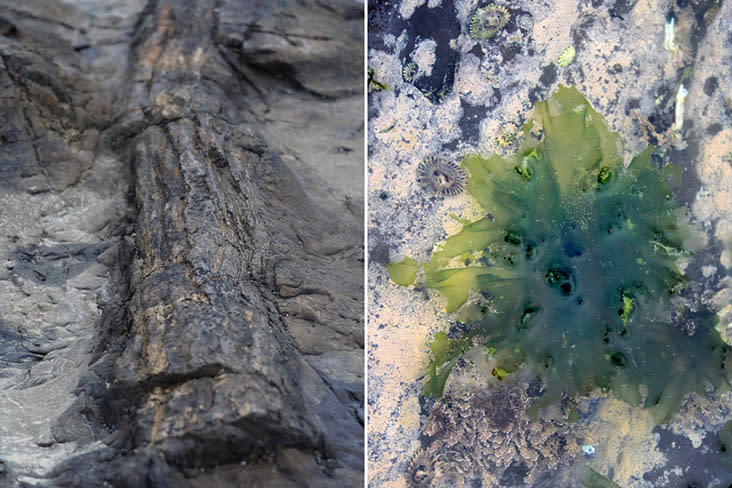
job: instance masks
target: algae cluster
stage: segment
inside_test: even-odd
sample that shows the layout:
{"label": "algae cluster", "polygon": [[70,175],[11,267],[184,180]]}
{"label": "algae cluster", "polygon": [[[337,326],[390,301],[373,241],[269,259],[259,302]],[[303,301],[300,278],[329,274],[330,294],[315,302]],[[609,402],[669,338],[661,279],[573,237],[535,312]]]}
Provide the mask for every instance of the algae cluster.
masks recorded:
{"label": "algae cluster", "polygon": [[725,386],[728,375],[727,347],[714,329],[713,314],[687,318],[694,326],[680,327],[671,301],[687,281],[674,264],[684,251],[685,228],[679,221],[680,208],[670,190],[675,171],[669,166],[659,170],[650,159],[654,148],[648,147],[625,167],[618,153],[619,136],[608,129],[601,116],[575,88],[561,87],[549,100],[538,102],[524,129],[524,142],[511,161],[498,156],[467,155],[461,165],[470,173],[467,189],[485,211],[485,217],[464,224],[462,230],[435,248],[430,262],[419,263],[409,258],[387,267],[393,281],[405,287],[413,283],[436,290],[447,299],[447,311],[459,311],[458,319],[465,324],[450,333],[437,333],[430,345],[433,355],[423,393],[427,396],[440,396],[452,367],[467,350],[480,343],[497,364],[492,373],[500,379],[524,366],[544,379],[545,393],[532,408],[550,405],[565,395],[578,396],[600,388],[633,405],[641,404],[652,409],[657,423],[669,420],[688,391],[704,393],[707,382],[717,388]]}

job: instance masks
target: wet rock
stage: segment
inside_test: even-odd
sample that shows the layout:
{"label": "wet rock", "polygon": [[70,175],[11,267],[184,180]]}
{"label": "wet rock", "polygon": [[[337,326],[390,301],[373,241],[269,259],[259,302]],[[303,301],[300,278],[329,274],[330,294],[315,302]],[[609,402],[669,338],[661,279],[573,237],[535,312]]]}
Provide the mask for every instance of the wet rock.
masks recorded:
{"label": "wet rock", "polygon": [[[2,110],[0,184],[0,332],[3,342],[0,348],[0,453],[7,478],[40,486],[136,486],[359,486],[363,479],[363,310],[362,187],[351,174],[360,173],[362,125],[362,4],[348,0],[292,4],[264,2],[250,10],[233,1],[98,2],[76,6],[53,2],[0,2],[0,85]],[[285,124],[280,108],[298,104],[297,118],[318,121],[291,128],[284,144],[275,128]],[[335,105],[341,114],[357,114],[358,120],[326,116]]]}

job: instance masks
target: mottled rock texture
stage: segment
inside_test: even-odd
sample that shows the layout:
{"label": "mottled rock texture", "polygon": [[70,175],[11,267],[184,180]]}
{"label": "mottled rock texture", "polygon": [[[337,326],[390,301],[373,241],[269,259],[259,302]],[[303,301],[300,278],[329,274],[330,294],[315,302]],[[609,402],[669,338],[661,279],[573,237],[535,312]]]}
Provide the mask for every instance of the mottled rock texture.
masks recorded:
{"label": "mottled rock texture", "polygon": [[363,5],[351,0],[286,1],[154,0],[68,2],[0,1],[0,260],[0,486],[127,486],[131,487],[356,486],[363,484],[363,200],[361,175]]}
{"label": "mottled rock texture", "polygon": [[[455,315],[445,313],[445,302],[438,297],[400,288],[390,281],[384,265],[408,256],[422,262],[430,259],[434,244],[459,231],[459,219],[474,220],[486,213],[466,194],[438,198],[418,184],[418,169],[422,161],[432,156],[459,163],[467,153],[510,155],[521,145],[522,127],[535,102],[553,95],[560,85],[577,87],[620,136],[625,165],[649,143],[657,147],[654,164],[673,163],[681,168],[682,183],[675,194],[701,236],[698,251],[682,265],[690,281],[687,311],[709,306],[719,317],[728,341],[732,336],[732,105],[729,89],[731,78],[732,3],[726,0],[560,0],[549,2],[525,0],[396,0],[369,3],[368,69],[371,74],[368,133],[369,265],[369,485],[387,488],[441,484],[440,470],[415,482],[412,459],[431,459],[443,436],[424,437],[425,424],[436,409],[460,414],[460,404],[432,403],[420,397],[430,353],[427,343],[437,331],[461,331]],[[729,468],[721,465],[716,432],[731,417],[729,395],[688,396],[681,412],[671,422],[657,427],[640,412],[597,395],[580,401],[578,422],[588,427],[580,441],[593,446],[594,454],[580,453],[571,460],[579,467],[586,464],[624,488],[667,486],[728,486],[732,480]],[[579,477],[562,466],[541,485],[529,470],[505,469],[497,464],[482,470],[500,481],[482,486],[579,486]],[[470,33],[476,11],[491,4],[500,6],[511,14],[507,25],[488,39],[475,39]],[[473,400],[483,393],[502,394],[488,367]],[[559,62],[563,52],[572,47],[576,53],[572,63]],[[682,86],[688,91],[682,111],[676,108]],[[449,384],[446,398],[456,397]],[[695,318],[680,325],[693,326]]]}

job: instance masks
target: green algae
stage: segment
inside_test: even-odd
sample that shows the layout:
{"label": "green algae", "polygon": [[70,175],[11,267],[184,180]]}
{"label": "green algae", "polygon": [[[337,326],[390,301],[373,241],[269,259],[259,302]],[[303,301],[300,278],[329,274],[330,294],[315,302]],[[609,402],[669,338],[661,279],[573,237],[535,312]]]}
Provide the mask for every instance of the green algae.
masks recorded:
{"label": "green algae", "polygon": [[408,257],[399,262],[388,263],[386,267],[392,281],[403,286],[407,286],[414,282],[416,277],[417,272],[420,266],[418,262]]}
{"label": "green algae", "polygon": [[376,91],[387,91],[391,89],[389,85],[378,80],[376,78],[375,70],[372,68],[368,68],[368,75],[367,86],[369,92]]}
{"label": "green algae", "polygon": [[[433,356],[423,394],[440,397],[452,367],[472,345],[481,344],[493,352],[498,379],[525,367],[544,378],[544,393],[532,408],[547,406],[566,396],[583,395],[600,388],[634,406],[643,403],[660,423],[669,420],[686,394],[693,391],[704,394],[707,382],[718,389],[728,384],[728,348],[715,330],[712,314],[684,317],[695,324],[691,335],[675,324],[671,299],[687,280],[676,267],[675,259],[688,254],[683,245],[687,233],[679,218],[680,208],[670,191],[676,172],[670,166],[659,170],[651,161],[653,147],[648,147],[625,167],[619,154],[619,136],[608,129],[603,118],[575,88],[561,87],[549,100],[538,102],[524,129],[524,142],[511,161],[498,156],[467,155],[461,164],[470,174],[467,189],[485,211],[484,217],[464,224],[461,231],[436,247],[429,262],[419,264],[410,259],[388,266],[392,280],[405,287],[413,283],[436,290],[445,298],[448,313],[460,309],[459,319],[466,324],[450,336],[438,332],[430,346]],[[480,312],[475,310],[474,295],[481,297]]]}
{"label": "green algae", "polygon": [[732,468],[732,420],[725,423],[717,433],[717,438],[719,446],[719,451],[722,462],[727,466]]}
{"label": "green algae", "polygon": [[586,488],[622,488],[618,485],[611,480],[604,476],[600,474],[589,466],[587,466],[585,470],[584,474],[581,480],[582,485]]}

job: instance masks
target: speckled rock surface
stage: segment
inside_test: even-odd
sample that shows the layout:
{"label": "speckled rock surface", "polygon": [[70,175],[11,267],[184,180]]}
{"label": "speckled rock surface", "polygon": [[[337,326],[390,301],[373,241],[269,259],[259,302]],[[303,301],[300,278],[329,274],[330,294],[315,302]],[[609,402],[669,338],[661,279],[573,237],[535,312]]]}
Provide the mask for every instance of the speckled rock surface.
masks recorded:
{"label": "speckled rock surface", "polygon": [[0,2],[0,83],[3,124],[0,128],[0,424],[0,486],[127,486],[131,487],[358,486],[363,483],[363,186],[360,178],[363,153],[362,90],[363,4],[350,0],[319,2],[141,1]]}
{"label": "speckled rock surface", "polygon": [[[384,264],[407,255],[426,262],[434,245],[461,228],[455,217],[474,220],[480,210],[467,194],[441,198],[425,192],[417,181],[417,167],[424,158],[435,156],[458,162],[468,152],[512,154],[518,146],[519,131],[533,103],[553,93],[559,84],[576,86],[620,135],[625,164],[649,143],[657,145],[656,162],[672,162],[681,167],[683,183],[677,194],[699,234],[700,250],[682,265],[692,280],[691,296],[718,313],[724,334],[732,321],[730,245],[732,119],[728,92],[732,53],[729,49],[732,8],[728,2],[652,0],[623,1],[493,2],[510,12],[510,19],[497,35],[480,41],[469,37],[474,10],[492,3],[473,0],[406,0],[374,3],[369,10],[368,67],[371,79],[368,110],[369,288],[369,484],[374,487],[439,486],[449,471],[441,460],[440,469],[416,479],[408,473],[412,457],[430,450],[441,438],[425,431],[436,409],[451,408],[422,398],[420,392],[430,355],[427,342],[436,331],[447,331],[455,322],[438,296],[393,285],[387,275]],[[624,488],[671,486],[728,486],[732,476],[720,453],[716,432],[730,417],[729,394],[689,397],[680,413],[669,423],[656,427],[648,414],[596,392],[577,404],[577,424],[564,440],[589,449],[570,451],[545,472],[519,468],[520,462],[481,467],[482,486],[580,486],[581,470],[588,465]],[[467,366],[447,382],[446,395],[494,395],[499,385],[487,369],[465,386]],[[560,55],[572,45],[576,56],[566,67],[559,64]],[[680,113],[676,101],[682,84],[688,92]],[[673,39],[665,38],[666,25],[673,17]],[[479,357],[467,362],[481,369]],[[481,478],[471,471],[470,479]]]}

